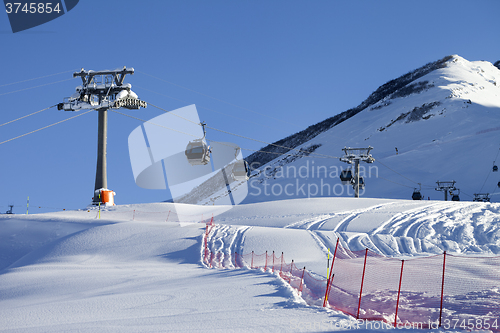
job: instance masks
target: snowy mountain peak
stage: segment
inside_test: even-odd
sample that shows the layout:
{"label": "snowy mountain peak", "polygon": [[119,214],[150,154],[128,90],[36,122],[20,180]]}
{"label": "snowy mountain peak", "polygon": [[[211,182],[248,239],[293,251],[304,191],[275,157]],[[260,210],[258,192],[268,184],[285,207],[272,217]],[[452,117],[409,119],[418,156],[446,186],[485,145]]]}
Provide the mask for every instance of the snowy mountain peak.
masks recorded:
{"label": "snowy mountain peak", "polygon": [[356,108],[344,112],[278,142],[282,146],[306,150],[310,153],[299,158],[289,158],[297,152],[271,146],[262,149],[287,154],[269,161],[270,154],[256,153],[246,159],[255,167],[260,167],[257,175],[250,180],[250,190],[246,202],[255,202],[298,197],[333,196],[352,196],[352,187],[342,185],[339,179],[340,170],[350,166],[339,161],[343,147],[374,147],[372,153],[376,161],[373,165],[362,164],[366,186],[361,196],[369,197],[410,199],[414,188],[422,189],[424,198],[443,200],[444,194],[435,190],[437,180],[455,180],[457,189],[453,192],[463,200],[472,200],[475,193],[490,193],[492,201],[498,201],[497,193],[500,176],[491,169],[497,158],[500,146],[500,70],[491,63],[484,61],[469,61],[457,55],[452,55],[408,73],[381,86]]}

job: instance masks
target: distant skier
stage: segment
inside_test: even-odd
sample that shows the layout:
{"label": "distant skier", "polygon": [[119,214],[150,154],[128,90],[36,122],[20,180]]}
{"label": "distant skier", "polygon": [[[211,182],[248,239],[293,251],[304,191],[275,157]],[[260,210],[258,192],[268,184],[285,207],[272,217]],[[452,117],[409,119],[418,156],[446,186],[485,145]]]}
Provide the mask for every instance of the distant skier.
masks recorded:
{"label": "distant skier", "polygon": [[398,154],[398,149],[399,148],[395,147],[396,153],[397,156]]}

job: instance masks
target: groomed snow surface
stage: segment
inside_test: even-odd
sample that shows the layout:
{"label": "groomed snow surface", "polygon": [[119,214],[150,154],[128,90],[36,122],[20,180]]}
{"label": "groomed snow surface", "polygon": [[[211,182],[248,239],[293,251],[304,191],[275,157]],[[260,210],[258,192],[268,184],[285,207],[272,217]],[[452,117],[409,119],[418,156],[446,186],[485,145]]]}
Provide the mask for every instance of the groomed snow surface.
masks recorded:
{"label": "groomed snow surface", "polygon": [[[97,210],[83,210],[31,215],[0,215],[0,332],[196,332],[200,331],[269,332],[356,330],[361,331],[390,331],[377,321],[358,326],[354,318],[339,312],[309,305],[283,280],[273,273],[247,269],[210,269],[202,264],[204,223],[180,223],[167,216],[174,210],[174,203],[115,206],[102,212],[99,220]],[[450,253],[477,256],[500,255],[499,204],[463,202],[414,201],[382,199],[316,198],[239,205],[216,218],[209,244],[211,251],[247,253],[282,252],[289,262],[293,258],[298,267],[305,267],[320,278],[326,276],[327,251],[334,248],[333,240],[340,236],[342,244],[354,251],[367,247],[380,254],[409,259],[438,254],[446,250]],[[193,206],[193,214],[203,213],[199,206]]]}

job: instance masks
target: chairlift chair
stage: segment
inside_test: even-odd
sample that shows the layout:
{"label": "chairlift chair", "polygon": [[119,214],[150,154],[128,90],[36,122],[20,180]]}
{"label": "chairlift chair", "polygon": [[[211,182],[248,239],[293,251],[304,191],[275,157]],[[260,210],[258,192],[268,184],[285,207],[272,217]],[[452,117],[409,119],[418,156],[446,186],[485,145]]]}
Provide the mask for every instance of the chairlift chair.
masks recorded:
{"label": "chairlift chair", "polygon": [[185,154],[187,158],[189,163],[194,166],[197,165],[207,165],[210,161],[210,146],[206,143],[205,138],[206,134],[205,129],[205,123],[201,123],[203,130],[204,134],[203,138],[194,140],[189,142],[185,150]]}

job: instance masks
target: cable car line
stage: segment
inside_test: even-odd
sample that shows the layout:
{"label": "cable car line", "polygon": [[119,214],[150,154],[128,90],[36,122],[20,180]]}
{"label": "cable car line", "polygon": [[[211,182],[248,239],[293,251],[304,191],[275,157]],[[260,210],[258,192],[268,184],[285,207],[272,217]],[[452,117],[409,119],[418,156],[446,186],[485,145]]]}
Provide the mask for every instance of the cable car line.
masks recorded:
{"label": "cable car line", "polygon": [[[225,116],[230,117],[253,124],[264,127],[269,129],[276,130],[276,127],[272,127],[264,125],[260,123],[256,122],[243,118],[238,117],[233,115],[224,113],[213,109],[202,106],[199,106],[199,108],[205,109]],[[189,104],[190,102],[174,97],[145,88],[137,85],[133,85],[136,87],[159,95]],[[287,133],[287,131],[285,131],[280,128],[277,129],[281,131],[282,132]]]}
{"label": "cable car line", "polygon": [[19,92],[36,88],[38,88],[54,84],[64,82],[71,80],[73,80],[73,78],[68,78],[70,79],[66,79],[50,83],[40,85],[32,87],[21,89],[18,90],[5,93],[1,93],[0,96],[2,96],[10,94]]}
{"label": "cable car line", "polygon": [[[206,126],[208,128],[219,132],[238,137],[245,139],[254,141],[282,148],[296,151],[303,152],[303,150],[292,148],[287,147],[251,138],[233,133],[215,128],[214,127]],[[199,125],[195,122],[191,120],[181,116],[150,103],[148,103],[149,105],[159,109],[160,110],[171,113],[176,116],[189,122]],[[410,181],[420,186],[421,184],[405,176],[389,167],[378,160],[377,160],[380,164],[384,166],[393,172]],[[240,149],[251,151],[263,153],[270,153],[278,155],[283,155],[294,156],[286,153],[270,152],[260,150],[256,150],[245,148]],[[328,155],[320,154],[312,152],[309,156],[319,158],[329,158],[338,159],[338,157]],[[380,177],[378,177],[383,179],[405,187],[414,188],[414,186],[410,186],[399,183]],[[152,123],[136,117],[131,116],[115,111],[114,112],[145,122]],[[185,134],[188,134],[182,132],[159,125],[158,126]],[[434,188],[434,186],[428,185],[423,185],[425,187]],[[209,141],[224,144],[220,142],[211,140]]]}
{"label": "cable car line", "polygon": [[388,181],[395,184],[409,188],[413,188],[415,187],[406,185],[390,180],[383,177],[378,176],[377,178],[382,179],[386,181]]}
{"label": "cable car line", "polygon": [[[169,130],[174,131],[179,133],[197,138],[199,138],[197,136],[189,133],[187,133],[174,129],[158,124],[133,116],[114,110],[109,110],[111,111],[118,114],[146,123],[163,128]],[[244,148],[240,147],[240,149],[255,152],[265,153],[279,155],[294,156],[293,154],[274,152],[264,151],[251,149],[249,148]],[[233,147],[233,146],[223,142],[212,140],[208,140],[211,142]],[[309,158],[309,155],[305,156]],[[325,158],[330,158],[328,157],[322,157]],[[184,117],[178,116],[182,118]],[[147,104],[151,105],[150,103]]]}
{"label": "cable car line", "polygon": [[151,77],[186,90],[193,92],[200,95],[226,104],[235,107],[239,108],[246,111],[252,112],[261,116],[262,116],[291,125],[296,126],[298,125],[276,118],[272,117],[268,115],[257,112],[234,104],[205,94],[186,87],[170,82],[166,80],[146,73],[141,71],[136,71],[138,72]]}
{"label": "cable car line", "polygon": [[83,115],[92,111],[95,111],[92,109],[85,112],[78,114],[74,116],[46,126],[38,129],[21,135],[7,140],[2,142],[0,142],[0,145],[14,140],[28,135],[53,126],[67,121],[72,119]]}
{"label": "cable car line", "polygon": [[[257,142],[282,148],[299,152],[303,152],[303,150],[279,145],[273,143],[269,143],[264,141],[255,139],[237,134],[222,130],[213,127],[207,126],[205,127],[225,134],[226,134]],[[311,156],[313,154],[319,157],[338,159],[339,157],[332,156],[328,155],[311,152]],[[178,115],[174,113],[171,113],[174,115],[189,122],[197,124],[197,123],[191,120]],[[155,105],[148,103],[148,104],[161,110],[165,112],[171,112]]]}
{"label": "cable car line", "polygon": [[4,84],[0,85],[0,88],[6,86],[22,83],[35,80],[44,78],[67,73],[77,71],[78,69],[77,70],[73,70],[61,72],[53,74],[43,76],[35,78],[28,79],[11,83]]}
{"label": "cable car line", "polygon": [[[379,160],[374,161],[377,162],[381,164],[383,166],[387,168],[393,172],[410,181],[418,185],[421,185],[421,183],[416,182],[413,180],[396,171],[384,164]],[[425,185],[423,186],[433,187],[435,186]]]}
{"label": "cable car line", "polygon": [[0,128],[1,127],[3,126],[28,117],[41,112],[57,106],[57,104],[52,106],[51,106],[47,108],[37,111],[27,115],[21,117],[7,122],[3,124],[0,124]]}
{"label": "cable car line", "polygon": [[482,191],[487,182],[490,175],[492,171],[495,172],[495,167],[497,167],[496,171],[498,168],[495,164],[496,159],[497,159],[500,152],[500,148],[497,152],[497,154],[493,162],[493,168],[490,169],[485,179],[479,192],[483,192]]}
{"label": "cable car line", "polygon": [[[109,110],[111,111],[118,114],[134,119],[138,120],[142,122],[146,123],[163,128],[169,130],[177,132],[181,134],[190,136],[194,137],[198,137],[197,136],[189,133],[187,133],[174,129],[161,125],[133,116],[114,110]],[[152,104],[147,103],[150,105]]]}

